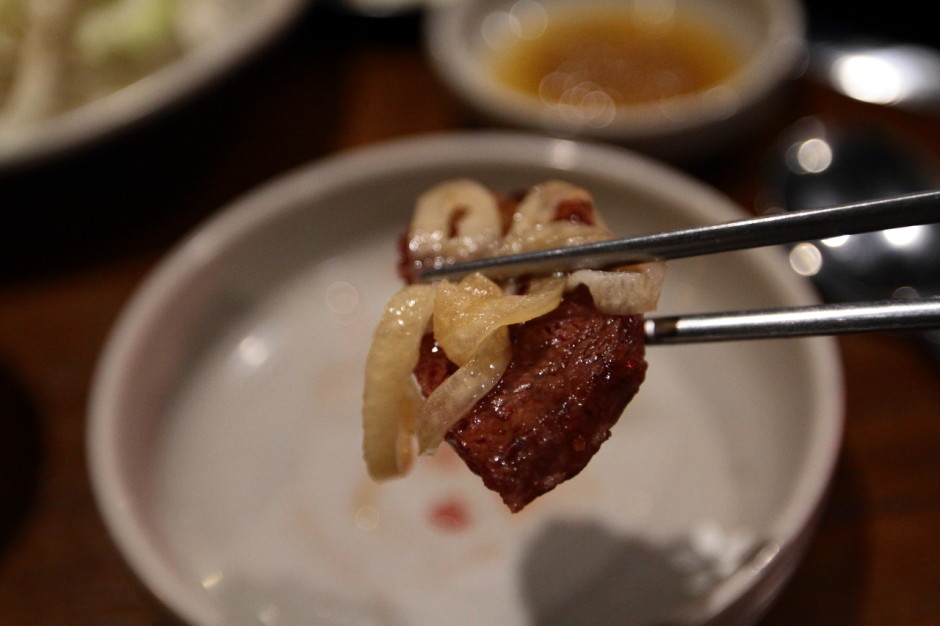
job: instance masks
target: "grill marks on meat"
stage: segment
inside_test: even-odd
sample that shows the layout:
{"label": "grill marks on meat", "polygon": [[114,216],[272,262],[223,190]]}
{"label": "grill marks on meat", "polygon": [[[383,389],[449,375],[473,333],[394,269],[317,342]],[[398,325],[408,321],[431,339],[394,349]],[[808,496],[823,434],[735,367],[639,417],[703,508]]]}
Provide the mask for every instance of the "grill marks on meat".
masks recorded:
{"label": "grill marks on meat", "polygon": [[[513,357],[500,382],[446,434],[445,438],[473,472],[479,474],[487,487],[499,493],[508,507],[516,513],[537,497],[580,472],[610,434],[610,430],[644,381],[646,369],[642,316],[612,316],[597,311],[585,286],[566,295],[559,307],[544,316],[510,327]],[[434,341],[426,338],[415,374],[425,395],[431,392],[453,368],[441,350],[434,351]]]}

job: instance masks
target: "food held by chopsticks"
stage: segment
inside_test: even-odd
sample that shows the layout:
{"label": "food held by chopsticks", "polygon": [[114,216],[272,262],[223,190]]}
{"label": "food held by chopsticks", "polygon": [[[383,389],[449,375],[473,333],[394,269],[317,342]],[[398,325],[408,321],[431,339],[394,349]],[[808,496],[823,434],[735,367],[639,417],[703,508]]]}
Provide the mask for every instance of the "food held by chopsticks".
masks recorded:
{"label": "food held by chopsticks", "polygon": [[643,313],[655,309],[664,275],[663,263],[647,263],[608,271],[584,270],[540,276],[518,276],[498,282],[475,272],[455,282],[443,280],[431,285],[417,282],[422,269],[463,261],[612,239],[588,191],[561,181],[548,181],[515,195],[500,195],[474,181],[462,179],[444,182],[421,195],[402,241],[399,272],[407,285],[390,299],[375,335],[366,366],[363,412],[364,454],[370,476],[379,480],[406,474],[418,454],[433,452],[445,440],[514,513],[539,496],[580,472],[610,434],[610,430],[639,388],[645,376]]}

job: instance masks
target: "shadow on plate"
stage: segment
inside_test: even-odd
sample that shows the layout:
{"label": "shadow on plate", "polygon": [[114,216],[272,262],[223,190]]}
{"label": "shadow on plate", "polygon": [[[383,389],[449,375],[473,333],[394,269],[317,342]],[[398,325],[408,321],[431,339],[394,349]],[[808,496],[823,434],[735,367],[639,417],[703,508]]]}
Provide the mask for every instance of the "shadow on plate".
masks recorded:
{"label": "shadow on plate", "polygon": [[535,626],[611,624],[638,625],[673,623],[678,610],[693,603],[718,580],[712,576],[714,566],[683,541],[657,545],[628,536],[616,534],[604,526],[592,521],[566,521],[549,524],[535,539],[526,551],[522,567],[522,590],[531,621]]}
{"label": "shadow on plate", "polygon": [[0,558],[5,553],[29,513],[37,486],[42,455],[41,432],[38,414],[27,393],[15,378],[0,363],[0,463]]}
{"label": "shadow on plate", "polygon": [[[694,605],[722,576],[721,571],[733,571],[758,549],[753,543],[729,563],[717,563],[684,541],[656,545],[627,536],[619,535],[594,522],[557,522],[546,527],[528,548],[522,567],[522,589],[532,624],[539,626],[606,624],[635,625],[679,623],[677,609]],[[799,623],[856,624],[865,590],[864,574],[869,557],[864,524],[860,523],[863,495],[850,457],[841,461],[832,489],[832,495],[822,515],[817,535],[826,534],[826,542],[811,541],[806,557],[761,624],[770,625]],[[838,582],[839,595],[828,592]]]}

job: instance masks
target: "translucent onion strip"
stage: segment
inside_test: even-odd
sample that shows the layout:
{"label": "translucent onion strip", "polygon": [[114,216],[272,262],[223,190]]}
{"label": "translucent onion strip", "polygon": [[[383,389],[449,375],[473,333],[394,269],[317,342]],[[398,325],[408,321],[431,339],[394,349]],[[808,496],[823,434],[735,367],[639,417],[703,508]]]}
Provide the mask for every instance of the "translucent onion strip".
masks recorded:
{"label": "translucent onion strip", "polygon": [[457,179],[442,183],[426,191],[418,198],[409,229],[409,251],[414,258],[439,257],[448,259],[452,262],[492,253],[501,236],[502,226],[502,217],[495,197],[491,191],[478,182],[466,179]]}
{"label": "translucent onion strip", "polygon": [[[592,195],[584,189],[566,182],[557,180],[549,180],[532,187],[523,199],[516,209],[512,226],[507,234],[512,235],[528,232],[555,221],[559,205],[566,202],[580,202],[592,207],[592,217],[597,229],[610,232],[603,220],[594,208],[594,203]],[[583,227],[592,228],[582,223]]]}
{"label": "translucent onion strip", "polygon": [[467,362],[484,339],[497,328],[527,321],[545,314],[557,307],[561,299],[565,283],[564,277],[552,277],[533,280],[527,293],[523,295],[502,295],[502,290],[496,283],[480,274],[471,274],[456,284],[445,281],[438,283],[433,318],[435,338],[450,360],[459,366]]}
{"label": "translucent onion strip", "polygon": [[632,266],[616,271],[577,270],[568,275],[566,289],[570,290],[580,284],[586,285],[590,291],[595,307],[602,312],[611,315],[633,315],[656,310],[665,275],[665,263],[655,262]]}
{"label": "translucent onion strip", "polygon": [[[595,208],[592,196],[586,190],[565,182],[551,180],[532,187],[516,209],[511,226],[502,241],[498,255],[506,255],[581,244],[613,238],[612,234]],[[559,206],[567,202],[579,202],[591,207],[591,215],[594,225],[582,222],[563,220],[557,221],[556,216]]]}
{"label": "translucent onion strip", "polygon": [[401,475],[407,472],[414,458],[413,423],[423,399],[413,379],[413,371],[418,361],[421,341],[431,318],[434,302],[434,287],[429,285],[411,285],[401,290],[390,299],[375,333],[366,362],[363,401],[363,452],[369,474],[377,480]]}
{"label": "translucent onion strip", "polygon": [[417,436],[419,454],[431,453],[440,445],[446,432],[470,410],[499,381],[511,358],[511,350],[508,327],[502,326],[487,336],[470,360],[450,376],[429,395],[415,419],[415,432]]}

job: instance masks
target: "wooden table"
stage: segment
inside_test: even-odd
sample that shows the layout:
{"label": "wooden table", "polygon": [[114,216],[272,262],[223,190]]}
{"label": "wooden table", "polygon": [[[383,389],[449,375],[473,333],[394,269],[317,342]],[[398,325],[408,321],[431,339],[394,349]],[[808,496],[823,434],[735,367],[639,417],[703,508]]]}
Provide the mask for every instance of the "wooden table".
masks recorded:
{"label": "wooden table", "polygon": [[[229,200],[284,170],[345,148],[413,133],[463,127],[469,122],[426,65],[411,23],[389,33],[389,26],[311,15],[289,37],[235,76],[169,116],[87,153],[0,177],[0,573],[0,624],[154,624],[169,620],[148,598],[110,541],[93,503],[83,448],[86,404],[93,369],[109,329],[135,287],[174,242]],[[841,339],[848,403],[844,449],[822,523],[805,560],[766,619],[766,624],[940,624],[940,365],[914,344],[895,336],[871,335]],[[781,125],[809,113],[829,113],[888,123],[920,136],[940,156],[940,123],[844,100],[809,84],[802,84]],[[760,161],[778,128],[771,128],[725,160],[691,170],[747,207],[755,205]]]}

